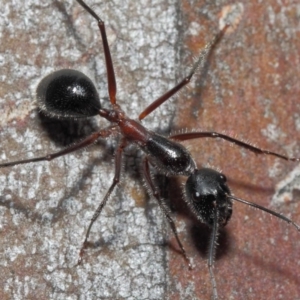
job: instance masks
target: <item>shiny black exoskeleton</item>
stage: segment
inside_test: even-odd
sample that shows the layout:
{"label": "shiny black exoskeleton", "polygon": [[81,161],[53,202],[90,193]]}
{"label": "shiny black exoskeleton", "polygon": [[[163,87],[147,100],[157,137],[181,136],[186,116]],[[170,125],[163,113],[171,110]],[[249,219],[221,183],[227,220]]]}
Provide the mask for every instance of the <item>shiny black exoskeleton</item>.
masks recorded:
{"label": "shiny black exoskeleton", "polygon": [[58,117],[69,118],[84,118],[97,115],[100,108],[101,108],[98,93],[92,81],[83,73],[72,69],[63,69],[52,73],[43,79],[39,85],[37,91],[37,99],[40,109],[49,115]]}
{"label": "shiny black exoskeleton", "polygon": [[196,165],[190,154],[185,147],[180,144],[170,140],[162,136],[153,133],[147,142],[144,148],[145,152],[149,155],[150,162],[166,175],[183,175],[188,176],[196,169]]}
{"label": "shiny black exoskeleton", "polygon": [[225,175],[212,169],[206,168],[201,168],[190,175],[186,183],[185,191],[186,193],[186,200],[192,210],[198,218],[201,221],[212,227],[216,221],[215,218],[215,210],[218,210],[218,219],[217,221],[220,226],[225,226],[232,215],[232,202],[229,197],[230,195],[230,190],[227,184]]}

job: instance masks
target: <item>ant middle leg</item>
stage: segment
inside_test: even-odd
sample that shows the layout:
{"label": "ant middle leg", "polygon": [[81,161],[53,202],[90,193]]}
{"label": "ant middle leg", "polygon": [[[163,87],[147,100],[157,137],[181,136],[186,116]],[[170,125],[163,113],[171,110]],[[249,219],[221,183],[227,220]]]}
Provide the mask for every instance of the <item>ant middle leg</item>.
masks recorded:
{"label": "ant middle leg", "polygon": [[164,201],[160,196],[160,194],[156,186],[151,177],[148,158],[146,157],[143,162],[143,168],[145,179],[153,195],[157,201],[160,207],[168,221],[173,232],[180,249],[183,256],[187,262],[190,270],[191,268],[192,270],[192,264],[191,266],[190,260],[187,255],[184,247],[179,238],[175,223],[171,216],[170,212]]}
{"label": "ant middle leg", "polygon": [[184,141],[192,139],[209,137],[207,138],[219,138],[227,141],[230,142],[255,153],[256,154],[261,154],[273,156],[289,161],[294,161],[299,162],[300,158],[293,157],[289,157],[281,154],[257,147],[245,142],[224,134],[216,132],[191,132],[189,133],[175,134],[170,136],[171,139],[179,141]]}
{"label": "ant middle leg", "polygon": [[123,138],[115,153],[115,174],[113,180],[113,181],[104,198],[94,213],[92,217],[86,233],[82,248],[81,248],[79,256],[78,265],[81,264],[85,249],[88,247],[88,238],[90,234],[91,229],[94,223],[97,219],[105,206],[108,200],[115,188],[118,184],[120,180],[122,161],[122,157],[123,151],[125,148],[127,144],[127,142],[125,138]]}

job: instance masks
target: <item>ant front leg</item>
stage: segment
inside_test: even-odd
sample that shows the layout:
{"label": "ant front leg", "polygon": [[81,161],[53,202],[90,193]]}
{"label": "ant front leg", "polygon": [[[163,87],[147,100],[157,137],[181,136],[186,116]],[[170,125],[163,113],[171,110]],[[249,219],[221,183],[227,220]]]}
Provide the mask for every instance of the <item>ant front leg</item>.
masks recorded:
{"label": "ant front leg", "polygon": [[148,158],[146,157],[143,162],[143,168],[145,179],[147,183],[150,188],[153,195],[156,199],[157,200],[160,207],[168,221],[174,234],[183,256],[187,262],[190,270],[192,268],[190,261],[190,260],[187,255],[183,245],[180,240],[178,234],[175,223],[171,216],[170,212],[166,204],[162,198],[161,199],[160,194],[151,177]]}
{"label": "ant front leg", "polygon": [[140,121],[150,114],[153,111],[169,99],[184,87],[188,85],[198,69],[201,68],[206,61],[210,54],[213,49],[224,34],[227,29],[230,25],[225,25],[223,29],[218,32],[210,42],[205,45],[205,46],[200,52],[196,61],[192,67],[190,73],[181,81],[177,84],[175,86],[160,97],[154,101],[140,113],[139,118]]}
{"label": "ant front leg", "polygon": [[284,155],[254,146],[250,144],[229,136],[221,133],[215,132],[193,132],[189,133],[177,134],[170,136],[171,139],[179,141],[183,141],[192,139],[201,138],[220,138],[226,141],[236,144],[236,145],[246,149],[255,153],[256,154],[261,154],[274,156],[285,160],[299,162],[300,158],[289,157]]}
{"label": "ant front leg", "polygon": [[123,151],[127,144],[127,142],[125,138],[123,138],[116,152],[115,157],[115,175],[112,183],[104,198],[94,213],[89,224],[83,245],[80,251],[78,263],[79,266],[81,264],[83,255],[85,250],[88,246],[89,245],[88,240],[92,226],[99,216],[107,202],[113,191],[119,182],[120,180],[121,169],[122,163],[122,155]]}

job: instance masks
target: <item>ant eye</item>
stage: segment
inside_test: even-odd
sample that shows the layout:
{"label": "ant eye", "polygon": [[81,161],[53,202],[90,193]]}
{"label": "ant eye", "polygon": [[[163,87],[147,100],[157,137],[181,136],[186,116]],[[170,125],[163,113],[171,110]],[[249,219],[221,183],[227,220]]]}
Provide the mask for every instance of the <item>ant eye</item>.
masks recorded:
{"label": "ant eye", "polygon": [[224,183],[227,182],[227,177],[223,174],[220,173],[220,181],[221,179]]}
{"label": "ant eye", "polygon": [[193,195],[192,196],[193,200],[196,201],[200,201],[201,199],[201,195],[198,191],[194,191]]}
{"label": "ant eye", "polygon": [[78,71],[70,69],[62,69],[49,75],[42,80],[37,89],[37,98],[40,109],[50,116],[69,118],[77,118],[88,117],[97,115],[99,110],[101,107],[98,94],[94,85],[90,79],[85,75]]}

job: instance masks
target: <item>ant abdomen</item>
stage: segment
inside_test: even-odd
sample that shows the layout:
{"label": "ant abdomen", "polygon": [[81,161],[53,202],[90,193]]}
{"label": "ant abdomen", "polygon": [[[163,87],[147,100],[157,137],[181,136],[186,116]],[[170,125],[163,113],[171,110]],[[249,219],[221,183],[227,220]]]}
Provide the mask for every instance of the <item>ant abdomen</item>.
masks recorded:
{"label": "ant abdomen", "polygon": [[202,168],[197,170],[190,175],[186,183],[186,200],[194,213],[200,220],[210,226],[213,226],[215,218],[215,210],[218,210],[217,223],[221,226],[225,226],[232,215],[232,202],[229,197],[231,193],[226,181],[226,176],[210,168]]}
{"label": "ant abdomen", "polygon": [[96,89],[92,81],[87,76],[80,72],[72,69],[64,69],[53,72],[42,80],[37,89],[37,100],[40,109],[50,116],[68,118],[78,118],[89,117],[97,115],[99,110],[101,107],[99,97]]}

